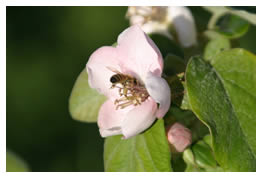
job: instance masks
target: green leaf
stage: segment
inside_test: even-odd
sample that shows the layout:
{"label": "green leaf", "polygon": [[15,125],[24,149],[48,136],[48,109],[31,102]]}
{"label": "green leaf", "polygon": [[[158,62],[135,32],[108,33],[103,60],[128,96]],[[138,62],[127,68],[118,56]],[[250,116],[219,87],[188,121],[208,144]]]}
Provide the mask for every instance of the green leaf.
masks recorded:
{"label": "green leaf", "polygon": [[230,49],[230,41],[228,39],[221,36],[220,37],[210,40],[206,46],[204,52],[204,57],[206,60],[210,60],[211,59],[219,53],[224,50],[229,49]]}
{"label": "green leaf", "polygon": [[186,172],[206,172],[205,169],[197,167],[193,165],[189,164],[188,166],[187,164],[187,167],[185,171]]}
{"label": "green leaf", "polygon": [[189,148],[187,148],[183,153],[183,157],[184,161],[188,164],[195,165],[195,160],[194,155],[191,149]]}
{"label": "green leaf", "polygon": [[224,170],[219,166],[214,158],[214,155],[210,145],[207,144],[206,141],[210,143],[211,139],[210,135],[207,135],[201,140],[194,144],[191,148],[187,148],[183,153],[183,158],[187,166],[185,171],[188,172],[223,172]]}
{"label": "green leaf", "polygon": [[214,30],[206,30],[204,33],[204,34],[209,40],[213,40],[219,38],[223,38],[224,36],[224,38],[226,37]]}
{"label": "green leaf", "polygon": [[112,47],[116,47],[118,45],[116,41],[115,43],[112,44]]}
{"label": "green leaf", "polygon": [[213,167],[207,168],[203,168],[197,167],[193,165],[187,165],[187,167],[185,171],[186,172],[224,172],[224,170],[220,167],[218,166],[214,168]]}
{"label": "green leaf", "polygon": [[188,97],[186,89],[185,88],[184,92],[185,90],[183,98],[181,105],[181,109],[186,110],[190,110],[191,108],[190,104],[188,100]]}
{"label": "green leaf", "polygon": [[191,149],[189,148],[187,148],[183,153],[183,158],[184,160],[187,165],[185,171],[186,172],[205,172],[205,169],[200,167],[196,164],[194,155]]}
{"label": "green leaf", "polygon": [[212,152],[211,148],[204,142],[202,141],[200,141],[193,145],[192,150],[194,154],[196,164],[200,167],[203,168],[208,168],[213,167],[214,169],[217,165]]}
{"label": "green leaf", "polygon": [[152,127],[145,132],[134,137],[124,140],[121,139],[121,136],[115,136],[106,138],[104,149],[104,163],[105,171],[112,172],[151,172],[168,171],[172,171],[171,164],[171,155],[165,132],[164,123],[163,119],[156,121],[156,123]]}
{"label": "green leaf", "polygon": [[230,13],[240,17],[246,20],[251,23],[251,24],[256,25],[256,14],[250,13],[246,11],[240,10],[230,10]]}
{"label": "green leaf", "polygon": [[212,148],[212,138],[210,134],[206,135],[203,139],[203,141],[207,144]]}
{"label": "green leaf", "polygon": [[69,110],[73,119],[85,122],[96,122],[97,120],[98,112],[100,107],[104,102],[106,99],[106,97],[100,94],[95,90],[89,87],[88,80],[88,75],[85,69],[84,69],[78,77],[73,88],[69,101]]}
{"label": "green leaf", "polygon": [[218,18],[217,26],[216,30],[220,33],[228,38],[232,39],[234,38],[238,38],[244,35],[248,30],[250,25],[248,21],[245,20],[238,16],[230,14],[225,14],[227,15],[223,16],[219,19]]}
{"label": "green leaf", "polygon": [[193,145],[194,154],[193,151],[189,148],[187,148],[183,153],[183,158],[187,165],[185,172],[223,172],[224,170],[216,164],[216,161],[215,161],[212,153],[210,147],[207,146],[203,141],[199,141],[199,142]]}
{"label": "green leaf", "polygon": [[6,154],[6,171],[9,172],[28,172],[30,171],[26,163],[16,154],[10,151],[7,151]]}
{"label": "green leaf", "polygon": [[190,103],[192,110],[200,120],[204,122],[209,128],[211,132],[215,157],[218,162],[225,171],[256,171],[256,118],[256,64],[254,55],[242,49],[234,49],[232,50],[224,51],[211,59],[211,65],[209,64],[199,57],[193,57],[188,65],[186,73],[186,82],[188,94],[188,99]]}
{"label": "green leaf", "polygon": [[207,10],[213,14],[213,15],[210,20],[208,27],[211,29],[215,26],[217,20],[222,16],[228,13],[228,14],[232,14],[240,17],[255,25],[256,23],[256,14],[250,13],[246,11],[242,10],[234,10],[230,8],[221,6],[204,6],[203,8]]}

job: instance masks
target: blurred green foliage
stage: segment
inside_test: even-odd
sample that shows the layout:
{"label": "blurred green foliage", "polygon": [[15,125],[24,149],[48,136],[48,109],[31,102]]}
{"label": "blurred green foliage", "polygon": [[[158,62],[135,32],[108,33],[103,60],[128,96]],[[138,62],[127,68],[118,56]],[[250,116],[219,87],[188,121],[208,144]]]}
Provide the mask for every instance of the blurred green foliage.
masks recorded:
{"label": "blurred green foliage", "polygon": [[75,121],[71,117],[68,110],[68,101],[72,88],[77,77],[85,66],[88,59],[92,52],[101,46],[113,44],[117,38],[118,34],[128,27],[128,21],[125,19],[126,7],[7,7],[7,118],[7,148],[9,148],[22,157],[28,164],[32,171],[103,171],[103,139],[100,137],[96,123],[92,124],[87,124]]}
{"label": "blurred green foliage", "polygon": [[29,172],[30,169],[29,168],[25,162],[16,154],[9,150],[7,150],[6,155],[6,171],[9,172]]}

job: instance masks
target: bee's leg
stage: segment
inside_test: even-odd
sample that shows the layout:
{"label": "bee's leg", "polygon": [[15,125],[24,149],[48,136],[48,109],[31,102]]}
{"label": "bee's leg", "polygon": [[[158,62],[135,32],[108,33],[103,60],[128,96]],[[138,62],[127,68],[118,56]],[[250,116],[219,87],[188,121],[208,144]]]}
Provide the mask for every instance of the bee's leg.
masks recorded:
{"label": "bee's leg", "polygon": [[124,103],[120,104],[117,105],[117,109],[120,107],[122,109],[133,104],[133,101],[131,100]]}
{"label": "bee's leg", "polygon": [[128,92],[128,88],[124,87],[123,90],[123,94],[125,97],[129,97],[127,96]]}
{"label": "bee's leg", "polygon": [[142,104],[141,103],[141,97],[137,96],[134,96],[133,98],[133,102],[135,106],[138,105]]}
{"label": "bee's leg", "polygon": [[121,108],[121,109],[127,106],[128,106],[130,105],[126,103],[131,103],[132,105],[132,101],[129,101],[129,99],[125,97],[122,98],[118,99],[115,100],[114,104],[118,106],[116,106],[116,111],[120,106]]}
{"label": "bee's leg", "polygon": [[117,104],[124,101],[130,100],[134,100],[134,97],[132,96],[126,96],[128,97],[123,97],[119,99],[116,99],[114,103],[115,104]]}
{"label": "bee's leg", "polygon": [[122,93],[122,89],[124,89],[119,87],[119,95],[122,96],[123,94]]}
{"label": "bee's leg", "polygon": [[111,88],[110,89],[116,88],[114,87],[117,85],[114,84],[112,84]]}
{"label": "bee's leg", "polygon": [[134,99],[133,102],[134,106],[138,106],[136,105],[140,104],[138,100],[136,99]]}
{"label": "bee's leg", "polygon": [[142,98],[141,97],[137,97],[136,100],[139,105],[141,105],[142,102]]}
{"label": "bee's leg", "polygon": [[112,86],[111,89],[113,87],[113,88],[118,88],[119,90],[119,95],[122,96],[123,94],[122,90],[124,89],[124,88],[114,85],[114,87]]}
{"label": "bee's leg", "polygon": [[129,100],[125,97],[121,97],[123,98],[117,99],[115,100],[114,104],[117,105],[121,102]]}

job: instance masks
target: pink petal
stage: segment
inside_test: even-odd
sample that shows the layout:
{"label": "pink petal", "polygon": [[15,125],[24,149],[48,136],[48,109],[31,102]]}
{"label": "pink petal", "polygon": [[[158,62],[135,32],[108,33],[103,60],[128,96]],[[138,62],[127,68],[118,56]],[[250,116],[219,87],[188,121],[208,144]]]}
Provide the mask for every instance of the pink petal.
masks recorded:
{"label": "pink petal", "polygon": [[155,75],[151,73],[148,73],[145,83],[146,88],[149,94],[154,100],[156,102],[160,104],[159,108],[156,114],[157,117],[160,118],[164,117],[164,116],[169,109],[171,102],[171,94],[169,86],[165,79],[162,78]]}
{"label": "pink petal", "polygon": [[94,88],[99,92],[109,97],[114,97],[118,96],[118,91],[115,89],[110,89],[110,88],[112,84],[110,81],[110,79],[115,73],[108,69],[107,67],[113,68],[119,71],[121,71],[118,64],[118,60],[116,50],[116,48],[112,47],[101,47],[94,52],[89,59],[88,64],[87,62],[88,80],[89,84],[91,88]]}
{"label": "pink petal", "polygon": [[150,71],[159,76],[161,75],[163,67],[163,61],[162,56],[159,50],[152,40],[146,35],[138,25],[133,25],[121,33],[118,37],[118,42],[117,51],[120,58],[122,58],[121,63],[121,68],[126,70],[123,72],[130,74],[139,79],[144,80],[146,76],[146,72]]}
{"label": "pink petal", "polygon": [[147,100],[140,105],[135,107],[131,111],[126,114],[126,116],[123,121],[122,126],[122,134],[125,136],[122,138],[126,139],[136,135],[142,132],[151,126],[153,122],[154,122],[156,118],[155,115],[157,108],[157,104],[149,97]]}
{"label": "pink petal", "polygon": [[113,102],[114,101],[108,100],[101,106],[98,116],[98,125],[100,129],[100,133],[102,137],[110,136],[118,134],[121,134],[121,124],[123,119],[128,111],[129,110],[124,110],[122,109],[116,110],[116,108]]}

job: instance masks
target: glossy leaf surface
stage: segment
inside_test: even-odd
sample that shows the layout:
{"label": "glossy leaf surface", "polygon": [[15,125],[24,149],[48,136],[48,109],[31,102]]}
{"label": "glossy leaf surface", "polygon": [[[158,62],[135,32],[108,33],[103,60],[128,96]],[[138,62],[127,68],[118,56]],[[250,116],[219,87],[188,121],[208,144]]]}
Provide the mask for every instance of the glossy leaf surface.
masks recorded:
{"label": "glossy leaf surface", "polygon": [[83,70],[79,76],[78,77],[73,88],[69,101],[69,110],[72,116],[75,120],[78,120],[84,122],[96,122],[97,120],[98,112],[100,108],[100,107],[106,99],[106,97],[100,94],[95,90],[89,87],[88,80],[88,75],[86,70]]}
{"label": "glossy leaf surface", "polygon": [[202,120],[211,130],[213,147],[216,159],[222,168],[227,171],[255,171],[256,167],[255,154],[256,156],[256,145],[255,141],[256,137],[256,96],[256,64],[254,55],[242,49],[232,49],[234,50],[223,51],[212,59],[209,64],[199,57],[192,58],[188,65],[186,73],[186,81],[188,97],[192,110],[200,120]]}
{"label": "glossy leaf surface", "polygon": [[145,132],[129,139],[123,140],[120,138],[123,136],[115,136],[106,138],[104,149],[104,163],[105,171],[114,172],[158,172],[162,171],[167,172],[172,171],[171,164],[171,155],[166,137],[164,125],[164,120],[158,120],[154,125]]}

